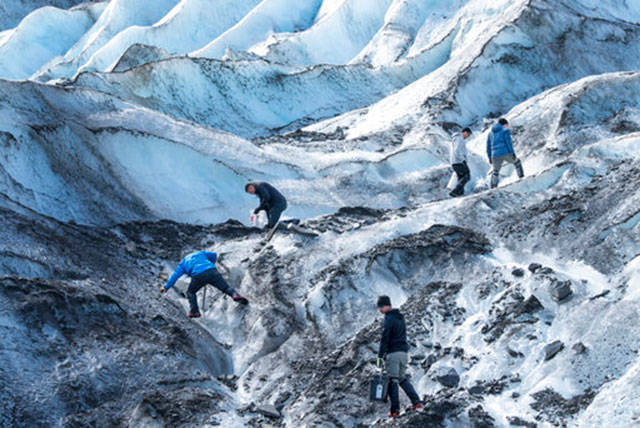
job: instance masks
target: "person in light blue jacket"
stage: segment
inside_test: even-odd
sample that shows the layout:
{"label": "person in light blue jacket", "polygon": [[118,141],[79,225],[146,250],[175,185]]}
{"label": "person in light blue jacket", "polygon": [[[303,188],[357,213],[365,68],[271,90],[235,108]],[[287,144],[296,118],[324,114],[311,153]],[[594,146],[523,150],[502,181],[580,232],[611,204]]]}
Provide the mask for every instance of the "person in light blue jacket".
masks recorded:
{"label": "person in light blue jacket", "polygon": [[201,316],[198,307],[196,296],[197,291],[209,284],[214,286],[224,293],[232,297],[233,300],[241,304],[248,304],[248,300],[236,292],[225,280],[217,270],[215,265],[217,258],[216,252],[200,251],[189,254],[183,258],[161,291],[163,294],[173,287],[178,279],[185,274],[192,278],[187,291],[187,295],[190,305],[190,310],[187,316],[193,318]]}
{"label": "person in light blue jacket", "polygon": [[521,162],[516,156],[513,147],[508,120],[501,118],[498,123],[494,124],[487,138],[486,149],[489,162],[492,166],[491,188],[497,187],[499,180],[500,169],[505,162],[512,163],[515,167],[519,178],[523,178],[524,174]]}

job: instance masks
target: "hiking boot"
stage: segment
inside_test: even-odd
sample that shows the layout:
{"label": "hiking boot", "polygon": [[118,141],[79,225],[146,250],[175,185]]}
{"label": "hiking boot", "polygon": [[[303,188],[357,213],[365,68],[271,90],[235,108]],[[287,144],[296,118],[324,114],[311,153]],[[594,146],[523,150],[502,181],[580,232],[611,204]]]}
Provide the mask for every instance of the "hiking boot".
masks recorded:
{"label": "hiking boot", "polygon": [[399,417],[400,413],[398,412],[388,412],[388,417],[391,418],[395,418]]}
{"label": "hiking boot", "polygon": [[421,402],[419,402],[415,404],[408,407],[407,410],[408,411],[412,411],[421,409],[423,407],[423,403]]}
{"label": "hiking boot", "polygon": [[246,298],[238,294],[236,294],[232,296],[233,301],[234,301],[243,305],[247,305],[249,302]]}
{"label": "hiking boot", "polygon": [[191,313],[191,312],[186,315],[190,318],[196,318],[201,317],[201,314],[199,312]]}

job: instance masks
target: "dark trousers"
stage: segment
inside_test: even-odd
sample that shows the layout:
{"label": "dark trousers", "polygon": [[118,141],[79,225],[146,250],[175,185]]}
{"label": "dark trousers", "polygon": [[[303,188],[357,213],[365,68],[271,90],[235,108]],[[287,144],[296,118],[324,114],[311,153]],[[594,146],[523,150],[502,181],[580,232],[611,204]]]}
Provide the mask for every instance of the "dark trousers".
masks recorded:
{"label": "dark trousers", "polygon": [[267,211],[268,223],[267,228],[273,228],[277,223],[280,218],[283,211],[287,209],[287,205],[285,204],[281,205],[276,205],[266,210]]}
{"label": "dark trousers", "polygon": [[391,413],[399,412],[400,408],[399,399],[399,390],[398,386],[400,386],[409,398],[411,401],[412,405],[414,405],[421,401],[417,393],[408,379],[404,379],[399,383],[397,378],[391,378],[389,388],[389,394],[391,405]]}
{"label": "dark trousers", "polygon": [[417,404],[420,400],[419,396],[407,378],[406,373],[408,361],[408,354],[405,352],[394,352],[387,355],[386,360],[387,368],[387,372],[390,378],[389,391],[389,395],[391,403],[391,413],[399,412],[399,386],[403,389],[411,401],[413,405]]}
{"label": "dark trousers", "polygon": [[218,269],[210,269],[193,277],[192,278],[187,291],[187,295],[190,305],[190,313],[194,314],[199,312],[196,295],[199,290],[208,284],[211,284],[227,295],[232,296],[235,294],[235,290],[231,287],[217,270]]}
{"label": "dark trousers", "polygon": [[470,180],[470,171],[467,165],[466,161],[465,161],[461,163],[452,164],[452,167],[457,176],[457,185],[451,193],[455,195],[464,195],[464,187]]}

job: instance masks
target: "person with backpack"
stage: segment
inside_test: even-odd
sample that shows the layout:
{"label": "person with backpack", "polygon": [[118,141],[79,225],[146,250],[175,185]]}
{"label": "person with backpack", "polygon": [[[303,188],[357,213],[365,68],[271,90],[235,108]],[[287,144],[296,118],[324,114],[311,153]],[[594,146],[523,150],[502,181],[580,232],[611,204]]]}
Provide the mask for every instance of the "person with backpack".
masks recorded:
{"label": "person with backpack", "polygon": [[388,416],[392,418],[399,416],[399,387],[401,387],[410,399],[412,404],[408,410],[416,410],[421,408],[423,404],[412,385],[407,378],[406,373],[408,362],[408,353],[409,347],[406,336],[406,326],[404,317],[398,309],[392,308],[390,298],[385,295],[378,297],[377,303],[377,307],[380,313],[384,314],[384,318],[382,336],[380,342],[377,363],[379,368],[385,362],[387,373],[390,378],[389,391],[391,406]]}
{"label": "person with backpack", "polygon": [[519,178],[523,178],[524,174],[521,162],[515,155],[511,138],[511,132],[509,128],[509,123],[506,119],[502,118],[494,125],[488,135],[486,145],[487,155],[492,166],[491,188],[497,187],[499,181],[500,169],[505,162],[512,163],[515,167]]}
{"label": "person with backpack", "polygon": [[265,229],[271,229],[275,227],[279,220],[282,213],[287,207],[287,202],[284,196],[272,185],[266,182],[256,181],[245,184],[245,191],[250,194],[259,196],[260,204],[253,212],[257,214],[262,210],[266,211],[268,219],[268,223]]}
{"label": "person with backpack", "polygon": [[174,286],[177,280],[184,275],[188,275],[191,279],[190,284],[186,293],[190,304],[190,310],[187,316],[191,318],[196,318],[201,316],[197,302],[196,293],[208,284],[212,285],[231,297],[236,302],[244,305],[248,304],[248,300],[244,297],[238,294],[225,280],[216,268],[217,255],[215,252],[203,251],[198,251],[187,255],[183,258],[167,282],[165,286],[161,289],[161,293],[165,293]]}
{"label": "person with backpack", "polygon": [[456,136],[452,141],[450,152],[450,160],[452,168],[457,176],[457,186],[448,194],[453,197],[456,197],[464,195],[464,187],[470,180],[470,171],[466,162],[467,158],[466,140],[471,136],[471,129],[467,127],[462,130],[461,134]]}

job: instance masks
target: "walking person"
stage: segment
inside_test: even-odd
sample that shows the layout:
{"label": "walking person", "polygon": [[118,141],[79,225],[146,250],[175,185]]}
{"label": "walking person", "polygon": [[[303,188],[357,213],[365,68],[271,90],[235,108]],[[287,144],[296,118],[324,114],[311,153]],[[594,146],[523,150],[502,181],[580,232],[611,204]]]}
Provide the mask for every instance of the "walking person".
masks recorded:
{"label": "walking person", "polygon": [[515,154],[511,138],[511,132],[509,128],[509,124],[506,119],[502,118],[495,124],[494,124],[487,138],[486,149],[488,158],[492,166],[491,188],[497,187],[499,181],[500,169],[505,162],[512,163],[515,167],[519,178],[523,178],[524,174],[521,162]]}
{"label": "walking person", "polygon": [[448,194],[453,197],[456,197],[464,195],[464,188],[470,179],[470,171],[467,164],[467,156],[466,141],[471,135],[471,129],[467,127],[462,130],[461,134],[456,136],[452,141],[450,152],[450,160],[452,168],[457,176],[457,186]]}
{"label": "walking person", "polygon": [[236,302],[244,305],[248,304],[248,300],[239,294],[229,285],[218,271],[215,265],[217,258],[216,252],[201,251],[189,254],[183,258],[167,282],[165,286],[161,289],[161,293],[165,293],[174,286],[177,280],[185,274],[192,278],[187,291],[187,295],[190,306],[190,310],[187,316],[193,318],[201,317],[197,302],[196,293],[208,284],[213,285],[225,294],[229,295]]}
{"label": "walking person", "polygon": [[272,185],[266,182],[255,181],[245,184],[245,191],[250,194],[256,195],[259,197],[260,203],[258,207],[254,210],[254,214],[258,214],[262,210],[266,211],[268,219],[268,225],[264,228],[269,229],[274,228],[278,222],[282,213],[287,207],[287,202],[285,197]]}
{"label": "walking person", "polygon": [[377,305],[379,312],[385,315],[384,319],[382,336],[380,342],[377,363],[378,367],[382,366],[383,359],[386,363],[387,374],[390,376],[389,395],[391,403],[391,408],[388,416],[394,418],[399,416],[399,387],[401,387],[409,398],[412,404],[408,410],[416,410],[422,407],[422,403],[418,395],[406,376],[408,360],[408,353],[409,347],[406,336],[406,326],[404,317],[398,309],[392,308],[390,298],[384,295],[378,298]]}

